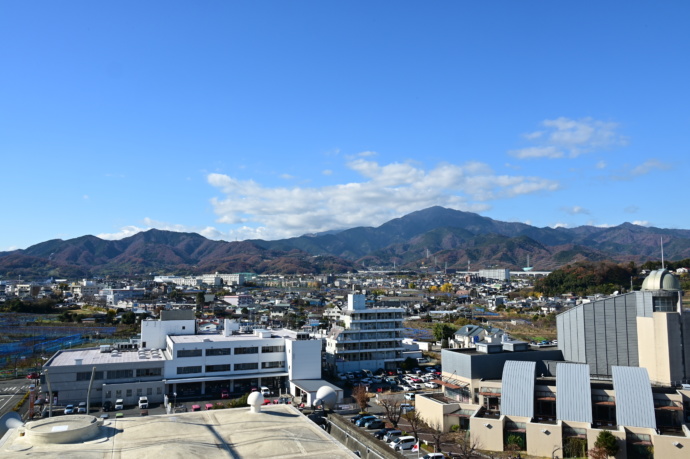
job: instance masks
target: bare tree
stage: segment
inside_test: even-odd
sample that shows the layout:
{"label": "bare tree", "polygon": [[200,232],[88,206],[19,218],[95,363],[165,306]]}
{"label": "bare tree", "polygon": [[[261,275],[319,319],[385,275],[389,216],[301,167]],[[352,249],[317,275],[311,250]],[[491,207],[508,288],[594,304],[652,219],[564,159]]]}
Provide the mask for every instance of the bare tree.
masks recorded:
{"label": "bare tree", "polygon": [[476,437],[472,437],[471,433],[468,431],[460,432],[456,439],[456,447],[458,452],[453,454],[462,459],[470,459],[474,457],[475,452],[481,448],[481,444]]}
{"label": "bare tree", "polygon": [[402,417],[410,425],[410,429],[416,439],[419,439],[418,433],[423,424],[423,420],[419,414],[416,410],[411,410],[403,414]]}
{"label": "bare tree", "polygon": [[354,388],[352,392],[352,396],[357,404],[358,404],[362,412],[366,411],[368,406],[369,396],[364,385],[359,385]]}
{"label": "bare tree", "polygon": [[378,396],[379,404],[385,412],[387,418],[396,430],[402,414],[401,405],[401,399],[389,393],[390,394],[380,395]]}
{"label": "bare tree", "polygon": [[429,433],[431,435],[435,448],[435,452],[442,452],[441,444],[446,441],[451,437],[450,433],[443,431],[443,423],[438,421],[434,420],[436,421],[427,422],[427,426],[431,429]]}

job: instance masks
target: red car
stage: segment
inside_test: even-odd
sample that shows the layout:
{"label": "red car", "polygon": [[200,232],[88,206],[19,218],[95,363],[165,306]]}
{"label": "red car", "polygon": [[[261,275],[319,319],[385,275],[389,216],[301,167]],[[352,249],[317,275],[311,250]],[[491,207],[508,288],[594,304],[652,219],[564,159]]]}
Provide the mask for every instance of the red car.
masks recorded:
{"label": "red car", "polygon": [[229,391],[228,389],[224,389],[222,390],[221,391],[221,398],[224,399],[229,398]]}
{"label": "red car", "polygon": [[37,372],[34,372],[27,374],[27,379],[39,379],[39,374]]}

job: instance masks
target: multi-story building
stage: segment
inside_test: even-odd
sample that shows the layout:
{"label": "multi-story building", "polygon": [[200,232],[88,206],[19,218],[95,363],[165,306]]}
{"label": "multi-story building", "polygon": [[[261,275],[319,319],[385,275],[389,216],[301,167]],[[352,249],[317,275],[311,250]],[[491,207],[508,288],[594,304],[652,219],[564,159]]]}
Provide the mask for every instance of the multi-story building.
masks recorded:
{"label": "multi-story building", "polygon": [[506,281],[510,280],[510,269],[500,269],[494,268],[496,269],[482,269],[478,271],[478,276],[487,280],[493,280]]}
{"label": "multi-story building", "polygon": [[275,393],[295,392],[303,381],[320,380],[322,340],[310,339],[309,335],[288,330],[254,330],[250,333],[240,333],[238,324],[226,319],[222,333],[197,333],[193,310],[162,311],[160,320],[148,320],[141,323],[141,342],[118,349],[79,349],[58,351],[44,366],[44,378],[49,380],[51,389],[61,404],[85,400],[92,372],[96,372],[89,402],[99,404],[106,400],[124,399],[125,404],[135,404],[140,395],[147,395],[152,402],[163,402],[165,395],[175,394],[179,397],[218,395],[224,389],[235,394],[241,394],[262,386],[267,386]]}
{"label": "multi-story building", "polygon": [[644,282],[642,290],[599,300],[577,306],[557,316],[558,346],[537,348],[515,340],[487,340],[476,343],[476,349],[442,350],[442,392],[416,397],[416,411],[431,425],[439,425],[444,431],[456,424],[469,429],[473,438],[484,450],[506,451],[512,443],[533,456],[579,457],[592,448],[600,432],[608,429],[618,440],[622,457],[644,457],[683,458],[690,447],[690,437],[687,422],[690,418],[690,392],[687,351],[690,347],[690,320],[681,303],[682,292],[678,280],[665,270],[651,272]]}
{"label": "multi-story building", "polygon": [[346,372],[367,369],[375,370],[379,368],[394,369],[404,360],[403,353],[405,349],[402,343],[403,320],[404,308],[366,308],[365,295],[357,294],[349,294],[347,305],[341,312],[337,321],[337,326],[333,326],[326,340],[326,361],[336,372]]}

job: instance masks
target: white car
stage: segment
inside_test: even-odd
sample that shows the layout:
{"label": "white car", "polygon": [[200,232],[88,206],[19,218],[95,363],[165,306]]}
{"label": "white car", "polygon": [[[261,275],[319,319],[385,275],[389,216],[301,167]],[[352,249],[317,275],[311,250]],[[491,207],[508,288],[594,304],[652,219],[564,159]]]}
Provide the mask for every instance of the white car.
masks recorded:
{"label": "white car", "polygon": [[124,403],[123,399],[117,399],[115,403],[115,410],[123,410],[124,408]]}
{"label": "white car", "polygon": [[139,399],[138,405],[140,409],[148,409],[148,400],[146,396],[140,396]]}
{"label": "white car", "polygon": [[405,397],[406,400],[415,400],[415,393],[407,392],[409,393],[406,393],[404,397]]}
{"label": "white car", "polygon": [[271,395],[271,390],[266,386],[261,386],[260,391],[262,396],[266,396]]}
{"label": "white car", "polygon": [[422,390],[423,388],[423,386],[419,383],[412,383],[411,386],[414,390]]}
{"label": "white car", "polygon": [[445,457],[443,453],[437,453],[439,452],[435,453],[429,453],[424,456],[422,456],[422,459],[444,459]]}
{"label": "white car", "polygon": [[430,381],[427,382],[423,385],[428,388],[438,388],[439,386],[438,384]]}

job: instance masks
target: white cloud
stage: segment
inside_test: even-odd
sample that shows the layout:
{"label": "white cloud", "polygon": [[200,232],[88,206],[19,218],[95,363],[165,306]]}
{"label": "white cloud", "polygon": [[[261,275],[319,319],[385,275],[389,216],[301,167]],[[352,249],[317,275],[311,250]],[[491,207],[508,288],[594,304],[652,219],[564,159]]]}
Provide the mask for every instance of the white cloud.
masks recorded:
{"label": "white cloud", "polygon": [[607,179],[622,181],[627,181],[645,175],[655,171],[664,171],[672,169],[672,164],[665,163],[656,159],[652,158],[637,166],[633,167],[627,166],[607,177]]}
{"label": "white cloud", "polygon": [[598,169],[605,169],[607,167],[607,163],[604,161],[600,161],[596,163],[595,167]]}
{"label": "white cloud", "polygon": [[547,158],[560,158],[567,155],[572,158],[593,151],[627,144],[627,139],[616,132],[619,124],[586,118],[577,120],[561,117],[553,120],[545,120],[540,124],[546,129],[523,134],[523,138],[539,144],[508,152],[512,155],[520,159]]}
{"label": "white cloud", "polygon": [[287,180],[295,179],[293,178],[295,177],[289,174],[285,173],[280,175],[280,178]]}
{"label": "white cloud", "polygon": [[329,169],[326,169],[322,171],[322,174],[326,176],[329,176],[333,174],[333,171]]}
{"label": "white cloud", "polygon": [[364,178],[360,181],[321,187],[265,187],[251,180],[240,180],[224,174],[213,173],[206,176],[209,183],[225,195],[211,200],[218,222],[234,226],[227,234],[233,239],[261,238],[272,239],[296,236],[308,233],[359,226],[377,226],[389,220],[423,208],[437,205],[462,210],[480,212],[490,208],[489,201],[536,193],[553,191],[559,188],[559,182],[532,176],[496,175],[487,164],[473,161],[462,165],[441,164],[428,171],[409,163],[382,164],[359,157],[351,160],[346,165]]}
{"label": "white cloud", "polygon": [[588,215],[591,213],[588,209],[578,206],[572,206],[570,207],[562,207],[561,209],[567,213],[571,215],[579,215],[583,214]]}
{"label": "white cloud", "polygon": [[642,164],[634,168],[629,172],[633,176],[638,176],[645,175],[655,170],[669,170],[671,167],[671,165],[662,162],[656,159],[651,159],[646,161]]}
{"label": "white cloud", "polygon": [[557,222],[559,223],[557,223],[550,225],[550,227],[555,229],[558,228],[568,228],[570,225],[567,223]]}
{"label": "white cloud", "polygon": [[142,228],[135,226],[131,225],[122,228],[119,232],[113,233],[103,233],[95,235],[99,238],[107,240],[119,240],[127,237],[132,236],[140,232],[147,230],[151,228]]}
{"label": "white cloud", "polygon": [[648,227],[652,225],[651,224],[649,221],[643,220],[635,220],[637,221],[633,221],[632,224],[640,226]]}

